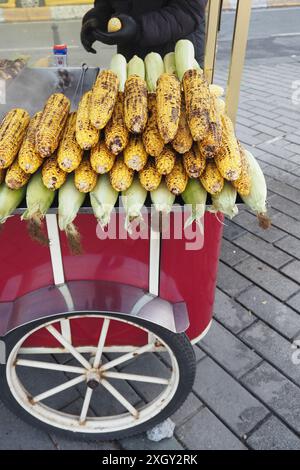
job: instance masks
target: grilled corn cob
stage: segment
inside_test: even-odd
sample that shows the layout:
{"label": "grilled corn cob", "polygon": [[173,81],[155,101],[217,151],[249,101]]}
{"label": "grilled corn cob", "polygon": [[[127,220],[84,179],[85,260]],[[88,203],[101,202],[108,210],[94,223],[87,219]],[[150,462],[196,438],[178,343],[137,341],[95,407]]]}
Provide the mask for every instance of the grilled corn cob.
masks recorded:
{"label": "grilled corn cob", "polygon": [[200,177],[200,181],[208,193],[213,194],[211,195],[217,194],[222,191],[222,190],[224,186],[224,179],[218,169],[214,161],[208,161],[204,170],[204,171]]}
{"label": "grilled corn cob", "polygon": [[111,119],[118,94],[119,86],[119,79],[116,73],[109,70],[105,70],[100,72],[95,83],[92,92],[90,112],[90,121],[93,126],[98,129],[103,129],[109,121]]}
{"label": "grilled corn cob", "polygon": [[124,152],[124,160],[126,165],[133,170],[139,171],[143,169],[147,163],[148,155],[145,149],[143,142],[142,137],[138,135],[131,135],[130,138],[129,143]]}
{"label": "grilled corn cob", "polygon": [[233,125],[229,117],[225,115],[221,116],[222,126],[222,141],[220,146],[215,156],[215,161],[220,172],[224,178],[230,181],[234,181],[238,179],[241,173],[241,157],[237,139],[236,139]]}
{"label": "grilled corn cob", "polygon": [[143,170],[139,172],[139,177],[141,185],[148,191],[152,191],[157,189],[161,182],[162,176],[163,175],[159,174],[156,168],[155,163],[153,159],[148,159],[148,161],[146,165]]}
{"label": "grilled corn cob", "polygon": [[181,89],[180,82],[175,75],[165,73],[159,77],[157,88],[157,118],[158,126],[161,136],[165,143],[169,143],[175,138],[178,131],[181,108]]}
{"label": "grilled corn cob", "polygon": [[59,166],[57,161],[57,157],[54,153],[54,155],[47,159],[44,163],[42,169],[42,177],[44,185],[49,189],[54,190],[59,189],[65,182],[67,177],[67,173],[62,170]]}
{"label": "grilled corn cob", "polygon": [[159,132],[157,121],[156,94],[151,93],[148,98],[148,109],[149,113],[148,120],[145,130],[143,134],[143,140],[146,151],[148,154],[154,157],[158,157],[163,150],[164,146],[164,142]]}
{"label": "grilled corn cob", "polygon": [[174,167],[176,159],[176,154],[174,150],[170,147],[166,146],[163,150],[161,154],[157,157],[155,159],[156,168],[159,174],[163,175],[167,175],[170,174]]}
{"label": "grilled corn cob", "polygon": [[188,70],[184,75],[183,80],[183,84],[185,97],[187,117],[193,140],[198,141],[202,140],[209,130],[210,116],[210,109],[211,103],[209,87],[201,70]]}
{"label": "grilled corn cob", "polygon": [[69,113],[70,105],[69,99],[59,92],[50,96],[46,103],[36,134],[36,147],[39,153],[43,158],[50,157],[58,147],[65,125]]}
{"label": "grilled corn cob", "polygon": [[245,153],[245,149],[241,146],[239,145],[240,152],[241,158],[241,173],[238,179],[232,182],[232,183],[234,187],[242,197],[248,197],[251,191],[252,181],[249,163]]}
{"label": "grilled corn cob", "polygon": [[5,177],[5,171],[4,169],[0,169],[0,184],[4,181]]}
{"label": "grilled corn cob", "polygon": [[24,139],[19,152],[18,157],[19,164],[22,169],[26,173],[34,174],[43,163],[43,158],[41,157],[36,149],[35,144],[36,132],[40,122],[42,116],[42,112],[38,112],[32,119],[29,125]]}
{"label": "grilled corn cob", "polygon": [[172,171],[169,175],[166,176],[166,183],[169,190],[171,192],[176,196],[182,194],[185,190],[187,186],[188,182],[188,176],[184,168],[181,158],[177,158],[175,165]]}
{"label": "grilled corn cob", "polygon": [[109,172],[112,168],[115,162],[116,156],[108,150],[104,141],[100,141],[96,146],[92,148],[90,158],[91,164],[94,171],[99,174],[104,174]]}
{"label": "grilled corn cob", "polygon": [[199,178],[203,172],[205,168],[206,164],[206,159],[200,151],[197,145],[194,145],[192,149],[188,152],[184,154],[183,158],[183,162],[185,170],[190,178]]}
{"label": "grilled corn cob", "polygon": [[145,129],[147,123],[148,115],[148,110],[147,87],[146,82],[140,76],[136,75],[131,75],[127,80],[125,86],[124,114],[125,118],[125,122],[128,130],[132,133],[137,134],[141,134]]}
{"label": "grilled corn cob", "polygon": [[110,173],[110,179],[112,187],[118,192],[127,190],[131,185],[133,181],[134,175],[134,171],[125,164],[123,156],[119,156],[116,161]]}
{"label": "grilled corn cob", "polygon": [[129,133],[127,128],[125,124],[124,115],[124,92],[119,92],[118,96],[111,120],[108,123],[105,129],[105,140],[107,148],[115,155],[117,155],[125,149],[128,144],[129,138]]}
{"label": "grilled corn cob", "polygon": [[217,108],[216,100],[212,95],[211,99],[210,116],[209,129],[203,140],[199,143],[204,154],[206,158],[213,158],[218,150],[221,144],[222,138],[222,128],[220,119],[220,115]]}
{"label": "grilled corn cob", "polygon": [[181,111],[178,130],[174,140],[172,142],[173,147],[178,153],[183,154],[189,151],[193,144],[193,140],[188,123],[187,118],[184,100],[182,99]]}
{"label": "grilled corn cob", "polygon": [[100,134],[99,130],[94,127],[90,122],[90,108],[91,104],[92,92],[90,91],[83,95],[79,104],[77,115],[76,126],[76,137],[78,145],[84,150],[88,150],[97,144],[99,140]]}
{"label": "grilled corn cob", "polygon": [[11,167],[7,170],[5,180],[6,185],[11,189],[19,189],[26,185],[27,184],[29,180],[31,175],[24,172],[20,166],[18,162],[18,160],[15,160]]}
{"label": "grilled corn cob", "polygon": [[59,148],[57,156],[58,163],[61,169],[66,172],[70,173],[76,169],[80,164],[82,160],[83,156],[83,151],[77,142],[76,137],[76,129],[77,113],[75,112],[69,115],[62,138]]}
{"label": "grilled corn cob", "polygon": [[87,193],[93,191],[97,183],[97,173],[93,169],[90,162],[89,158],[84,158],[75,172],[74,180],[76,188],[82,193]]}
{"label": "grilled corn cob", "polygon": [[13,109],[5,116],[1,124],[0,129],[0,169],[8,168],[12,164],[14,160],[17,155],[21,145],[28,125],[30,121],[30,116],[25,110],[21,109]]}

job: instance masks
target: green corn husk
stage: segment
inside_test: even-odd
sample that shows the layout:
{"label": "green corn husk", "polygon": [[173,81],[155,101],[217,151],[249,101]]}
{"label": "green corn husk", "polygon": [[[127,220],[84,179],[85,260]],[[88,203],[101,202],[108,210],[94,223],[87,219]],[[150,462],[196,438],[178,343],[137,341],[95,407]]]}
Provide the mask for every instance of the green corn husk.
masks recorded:
{"label": "green corn husk", "polygon": [[115,54],[111,60],[110,69],[111,70],[116,73],[119,79],[119,91],[124,93],[124,89],[127,77],[127,63],[126,59],[123,55],[119,54]]}
{"label": "green corn husk", "polygon": [[55,191],[49,190],[43,183],[41,172],[37,172],[31,179],[27,186],[26,197],[27,209],[22,216],[22,220],[26,220],[28,231],[32,239],[43,245],[49,245],[49,240],[42,230],[42,222],[52,204],[55,197]]}
{"label": "green corn husk", "polygon": [[172,74],[177,76],[175,53],[176,52],[171,52],[167,54],[166,54],[164,58],[164,65],[166,73]]}
{"label": "green corn husk", "polygon": [[69,175],[66,182],[64,184],[59,190],[58,195],[58,217],[59,227],[61,231],[65,231],[71,253],[77,255],[82,253],[81,238],[79,233],[76,227],[73,223],[77,215],[79,210],[84,202],[86,194],[81,192],[75,187],[74,180],[74,175]]}
{"label": "green corn husk", "polygon": [[170,213],[174,204],[176,197],[175,195],[170,192],[164,180],[162,180],[158,188],[150,193],[152,202],[156,211],[168,214]]}
{"label": "green corn husk", "polygon": [[164,72],[165,71],[164,64],[162,57],[157,53],[149,53],[145,58],[146,80],[148,88],[148,91],[154,93],[156,90],[157,82],[159,78]]}
{"label": "green corn husk", "polygon": [[26,187],[21,188],[17,190],[13,190],[7,187],[5,183],[0,185],[0,225],[5,223],[8,218],[9,218],[19,205],[25,197],[26,191]]}
{"label": "green corn husk", "polygon": [[232,219],[239,213],[237,205],[236,207],[237,193],[236,189],[230,184],[227,180],[224,185],[223,190],[219,193],[215,195],[212,195],[212,208],[209,208],[210,212],[215,213],[220,212]]}
{"label": "green corn husk", "polygon": [[249,151],[245,150],[245,154],[248,160],[252,183],[251,184],[251,190],[249,195],[242,198],[246,205],[257,215],[260,227],[264,229],[267,229],[271,227],[271,221],[267,214],[267,186],[265,178],[262,170],[257,160]]}
{"label": "green corn husk", "polygon": [[109,176],[106,174],[100,175],[96,186],[94,190],[90,194],[91,203],[93,210],[95,216],[103,229],[109,224],[111,218],[111,214],[113,210],[118,199],[119,194],[111,185]]}
{"label": "green corn husk", "polygon": [[145,188],[141,184],[137,175],[134,179],[129,189],[128,189],[122,193],[122,199],[123,205],[125,209],[126,214],[125,223],[125,229],[129,232],[127,233],[132,233],[132,223],[135,222],[142,223],[143,221],[142,209],[143,209],[148,194]]}
{"label": "green corn husk", "polygon": [[146,75],[144,61],[139,57],[135,55],[129,62],[128,64],[127,71],[127,78],[134,75],[138,75],[140,77],[145,80],[145,73]]}
{"label": "green corn husk", "polygon": [[204,227],[202,221],[205,214],[207,197],[207,193],[206,191],[198,179],[189,179],[189,181],[186,189],[182,195],[185,204],[192,206],[192,213],[185,225],[185,228],[189,227],[194,221],[199,225],[202,234],[204,234]]}

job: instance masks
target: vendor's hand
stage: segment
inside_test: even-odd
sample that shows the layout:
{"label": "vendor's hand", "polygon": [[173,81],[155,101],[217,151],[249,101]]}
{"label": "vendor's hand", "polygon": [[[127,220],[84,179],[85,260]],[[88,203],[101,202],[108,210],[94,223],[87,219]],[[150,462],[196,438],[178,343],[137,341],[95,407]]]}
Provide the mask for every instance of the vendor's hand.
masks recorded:
{"label": "vendor's hand", "polygon": [[105,28],[101,30],[97,29],[94,33],[97,40],[104,43],[108,45],[115,45],[126,44],[136,39],[139,31],[138,25],[136,21],[130,16],[123,14],[118,14],[113,17],[119,18],[122,24],[122,28],[118,31],[113,33],[107,33],[107,24]]}
{"label": "vendor's hand", "polygon": [[82,24],[81,35],[81,40],[82,44],[86,51],[96,54],[96,50],[92,46],[96,40],[98,40],[95,34],[97,30],[98,31],[104,30],[107,28],[107,24],[110,18],[104,18],[102,13],[95,8],[93,8],[87,12],[83,18]]}

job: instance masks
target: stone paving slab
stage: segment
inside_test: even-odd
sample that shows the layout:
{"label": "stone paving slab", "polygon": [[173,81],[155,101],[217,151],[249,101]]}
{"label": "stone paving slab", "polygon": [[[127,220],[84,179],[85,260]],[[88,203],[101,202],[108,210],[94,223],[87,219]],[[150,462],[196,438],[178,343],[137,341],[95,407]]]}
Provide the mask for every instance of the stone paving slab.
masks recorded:
{"label": "stone paving slab", "polygon": [[260,428],[251,435],[247,441],[247,443],[252,449],[257,450],[300,450],[300,441],[298,437],[277,418],[275,416],[271,416],[267,421],[262,424]]}

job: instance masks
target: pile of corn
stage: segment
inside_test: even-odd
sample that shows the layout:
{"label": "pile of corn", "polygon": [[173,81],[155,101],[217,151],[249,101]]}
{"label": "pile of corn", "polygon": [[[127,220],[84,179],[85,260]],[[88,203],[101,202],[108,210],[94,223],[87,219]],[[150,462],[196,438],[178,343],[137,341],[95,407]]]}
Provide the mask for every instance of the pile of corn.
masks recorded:
{"label": "pile of corn", "polygon": [[[102,212],[100,217],[95,202],[105,205],[104,188],[109,200],[116,201],[118,194],[130,191],[130,199],[134,201],[134,195],[144,203],[148,192],[156,199],[157,190],[171,203],[181,194],[184,200],[196,205],[197,199],[189,197],[189,193],[196,195],[198,186],[202,195],[201,200],[210,193],[213,200],[213,210],[232,216],[236,214],[235,203],[237,192],[254,211],[263,219],[266,212],[265,203],[266,195],[265,182],[257,163],[239,143],[235,135],[233,124],[225,111],[225,105],[221,97],[224,90],[214,85],[208,85],[203,72],[195,61],[193,45],[188,41],[178,41],[175,52],[169,54],[163,59],[156,53],[149,54],[144,62],[136,56],[127,64],[123,56],[117,55],[112,59],[111,68],[100,72],[92,89],[82,96],[77,112],[70,112],[70,102],[63,94],[57,93],[49,97],[43,110],[31,118],[25,110],[13,109],[4,118],[0,127],[0,184],[16,194],[26,187],[34,173],[38,172],[41,182],[47,190],[53,192],[71,184],[74,188],[74,195],[91,193],[91,202],[98,219],[103,217],[106,224],[110,218]],[[4,221],[9,215],[2,206],[5,201],[0,193],[0,223]],[[256,174],[264,187],[260,188],[255,184]],[[100,202],[97,196],[100,190],[102,198]],[[158,207],[165,207],[162,200]],[[81,204],[85,200],[80,196]],[[18,197],[15,204],[20,204]]]}

